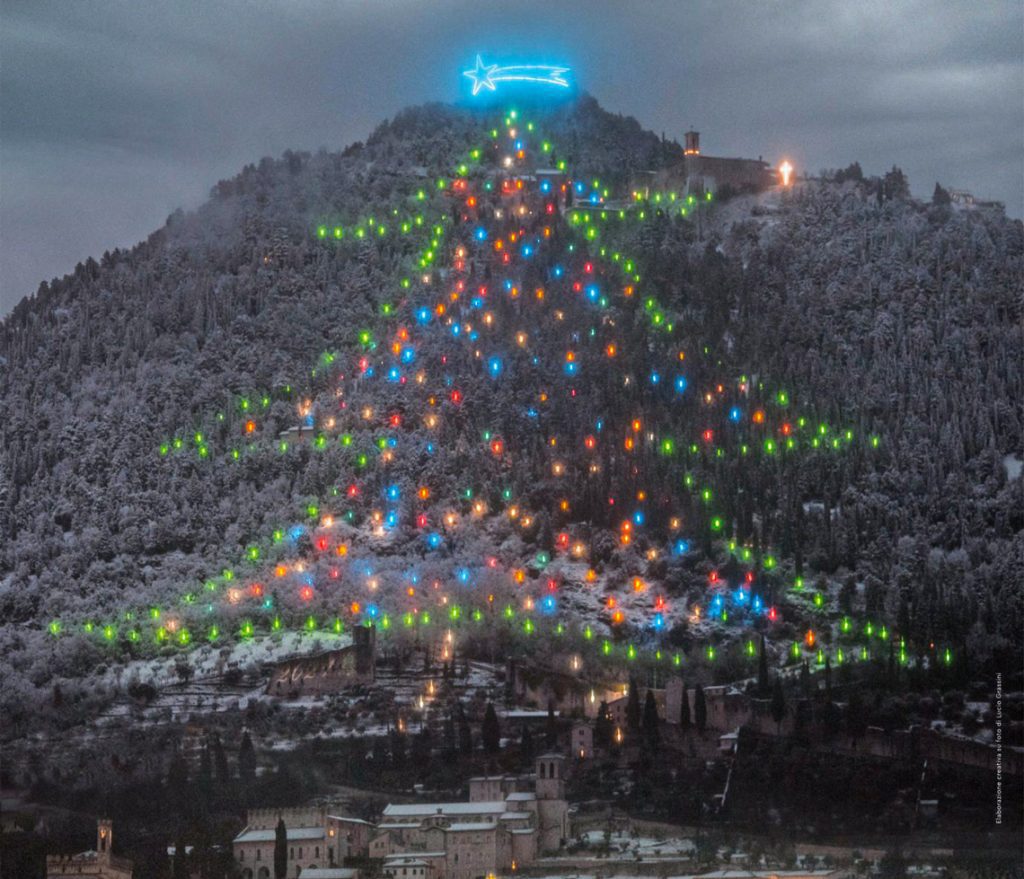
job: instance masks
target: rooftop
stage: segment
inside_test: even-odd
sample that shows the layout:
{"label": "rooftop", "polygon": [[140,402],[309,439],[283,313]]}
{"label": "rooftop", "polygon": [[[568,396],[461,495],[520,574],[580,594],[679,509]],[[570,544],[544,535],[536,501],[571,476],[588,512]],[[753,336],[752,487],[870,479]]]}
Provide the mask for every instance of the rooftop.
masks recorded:
{"label": "rooftop", "polygon": [[424,859],[437,858],[446,858],[446,852],[417,852],[413,855],[408,853],[395,853],[384,857],[384,862],[385,866],[399,864],[424,863]]}
{"label": "rooftop", "polygon": [[[273,842],[276,837],[276,829],[270,829],[250,830],[246,829],[233,839],[235,843],[267,842]],[[324,829],[320,827],[300,827],[294,828],[288,827],[286,831],[288,841],[324,839]]]}
{"label": "rooftop", "polygon": [[302,875],[303,879],[354,879],[358,875],[358,871],[350,868],[332,867],[322,867],[318,868],[308,868],[302,871]]}
{"label": "rooftop", "polygon": [[383,810],[383,817],[387,819],[418,818],[427,817],[440,814],[444,816],[501,814],[506,811],[505,801],[483,801],[475,802],[436,803],[412,804],[390,804]]}
{"label": "rooftop", "polygon": [[347,816],[327,815],[329,820],[373,826],[371,822],[365,820]]}

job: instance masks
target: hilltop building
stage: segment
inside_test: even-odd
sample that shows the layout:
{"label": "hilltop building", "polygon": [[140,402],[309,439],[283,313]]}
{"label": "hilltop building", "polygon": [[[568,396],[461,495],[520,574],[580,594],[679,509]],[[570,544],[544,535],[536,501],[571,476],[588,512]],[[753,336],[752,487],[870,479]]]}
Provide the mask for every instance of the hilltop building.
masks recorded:
{"label": "hilltop building", "polygon": [[544,754],[537,758],[534,776],[487,776],[470,779],[469,802],[390,804],[385,808],[376,835],[370,842],[370,857],[383,860],[383,873],[393,879],[474,879],[484,875],[505,873],[533,864],[540,855],[557,852],[569,834],[568,805],[565,799],[564,758],[561,754]]}
{"label": "hilltop building", "polygon": [[357,626],[352,629],[353,644],[347,647],[307,656],[292,657],[278,663],[271,674],[266,694],[290,698],[338,692],[350,686],[373,683],[376,673],[375,628],[371,626]]}
{"label": "hilltop building", "polygon": [[728,190],[734,193],[757,192],[782,182],[781,174],[760,157],[756,159],[710,156],[702,152],[699,132],[691,130],[684,134],[684,149],[677,162],[664,170],[637,173],[633,178],[631,188],[634,201],[645,200],[660,192],[671,191],[686,195],[713,194]]}
{"label": "hilltop building", "polygon": [[736,191],[757,191],[773,185],[778,181],[777,173],[762,159],[729,158],[708,156],[701,152],[699,132],[691,130],[684,134],[684,148],[681,169],[689,191],[715,192],[726,186]]}
{"label": "hilltop building", "polygon": [[72,855],[56,855],[46,856],[46,879],[70,879],[70,877],[91,877],[91,879],[132,879],[133,864],[131,860],[115,856],[112,852],[113,834],[112,822],[108,819],[98,819],[97,824],[97,840],[96,849]]}

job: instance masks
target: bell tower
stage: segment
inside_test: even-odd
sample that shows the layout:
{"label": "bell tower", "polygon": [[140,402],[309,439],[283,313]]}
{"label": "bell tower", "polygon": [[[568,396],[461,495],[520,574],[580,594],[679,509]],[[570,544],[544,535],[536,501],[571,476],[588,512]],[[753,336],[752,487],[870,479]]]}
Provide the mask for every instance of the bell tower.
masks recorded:
{"label": "bell tower", "polygon": [[684,133],[684,155],[691,156],[695,156],[700,154],[699,139],[699,132],[691,130]]}
{"label": "bell tower", "polygon": [[113,832],[112,829],[112,820],[107,818],[101,818],[97,820],[97,837],[96,850],[98,862],[109,862],[111,856]]}
{"label": "bell tower", "polygon": [[565,800],[564,762],[564,756],[556,753],[541,754],[536,759],[536,795],[538,800]]}

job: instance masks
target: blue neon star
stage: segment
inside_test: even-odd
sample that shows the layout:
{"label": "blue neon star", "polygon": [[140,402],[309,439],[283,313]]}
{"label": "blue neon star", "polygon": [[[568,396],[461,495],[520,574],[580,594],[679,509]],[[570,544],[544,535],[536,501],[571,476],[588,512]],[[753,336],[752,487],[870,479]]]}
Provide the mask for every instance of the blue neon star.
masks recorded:
{"label": "blue neon star", "polygon": [[472,95],[477,95],[481,88],[486,88],[492,91],[496,91],[496,86],[491,78],[492,74],[498,69],[498,65],[485,65],[482,60],[481,56],[477,54],[475,69],[464,71],[463,75],[473,80],[473,84]]}

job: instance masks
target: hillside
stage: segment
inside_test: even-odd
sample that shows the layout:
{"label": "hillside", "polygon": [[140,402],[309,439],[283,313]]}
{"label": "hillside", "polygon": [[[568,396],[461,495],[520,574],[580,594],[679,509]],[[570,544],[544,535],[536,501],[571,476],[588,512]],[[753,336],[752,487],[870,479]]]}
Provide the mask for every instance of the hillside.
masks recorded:
{"label": "hillside", "polygon": [[0,328],[0,605],[8,729],[16,733],[42,692],[109,665],[298,628],[334,631],[374,622],[397,648],[457,630],[461,651],[492,637],[514,654],[534,632],[562,636],[587,662],[671,662],[698,677],[741,670],[764,638],[773,663],[854,659],[953,665],[964,677],[1018,653],[1024,577],[1022,225],[1003,216],[877,196],[875,182],[805,181],[791,190],[727,201],[662,192],[637,201],[634,181],[671,164],[678,148],[583,97],[568,113],[482,116],[438,104],[406,111],[345,152],[269,158],[218,184],[199,211],[176,214],[139,246],[89,261],[20,304]]}

